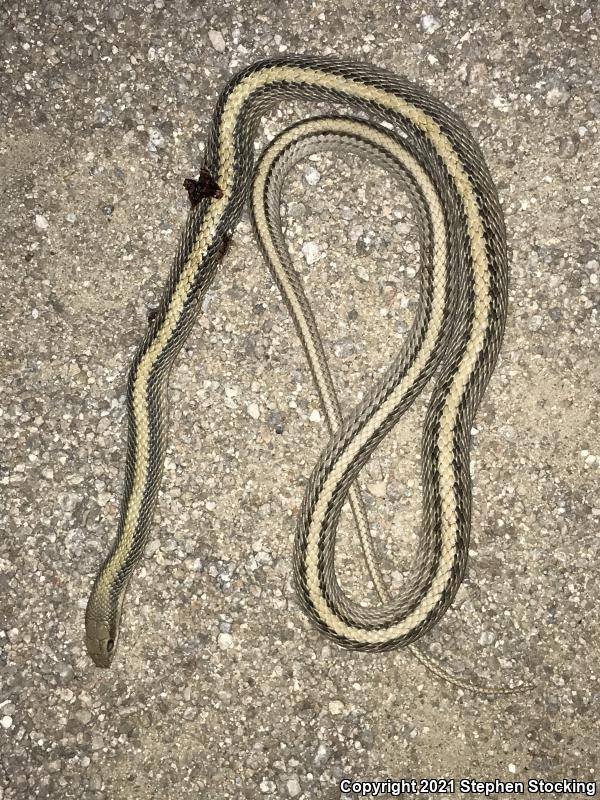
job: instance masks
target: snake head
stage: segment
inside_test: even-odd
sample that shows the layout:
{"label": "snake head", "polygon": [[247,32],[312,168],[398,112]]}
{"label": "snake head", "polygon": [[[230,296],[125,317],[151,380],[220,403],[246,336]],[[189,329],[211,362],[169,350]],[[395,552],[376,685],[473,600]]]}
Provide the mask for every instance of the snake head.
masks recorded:
{"label": "snake head", "polygon": [[96,666],[103,668],[109,668],[115,653],[118,639],[118,630],[116,626],[108,624],[104,621],[99,621],[87,618],[86,621],[86,644],[88,652]]}

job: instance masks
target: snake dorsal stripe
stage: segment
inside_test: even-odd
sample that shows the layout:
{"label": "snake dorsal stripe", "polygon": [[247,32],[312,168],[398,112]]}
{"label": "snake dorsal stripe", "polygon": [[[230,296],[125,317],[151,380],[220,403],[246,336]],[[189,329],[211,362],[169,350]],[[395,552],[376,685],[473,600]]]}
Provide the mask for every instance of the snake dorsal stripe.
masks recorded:
{"label": "snake dorsal stripe", "polygon": [[[504,224],[493,182],[477,145],[463,122],[442,103],[407,80],[365,65],[325,58],[292,56],[258,62],[232,77],[218,99],[209,135],[203,172],[211,197],[196,191],[200,202],[190,211],[160,307],[134,359],[129,375],[127,399],[129,430],[122,509],[116,540],[96,579],[86,612],[87,646],[95,664],[109,667],[115,652],[125,591],[148,541],[162,475],[167,437],[167,389],[170,370],[195,320],[221,260],[225,241],[234,231],[246,202],[250,201],[257,240],[294,321],[308,360],[331,435],[309,481],[299,518],[294,553],[294,574],[302,607],[323,633],[348,648],[375,650],[409,645],[435,624],[451,604],[465,573],[470,527],[469,437],[473,418],[497,360],[506,319],[508,276]],[[342,415],[317,326],[286,246],[280,219],[281,190],[287,173],[299,159],[323,150],[359,153],[384,165],[410,195],[419,222],[421,248],[420,297],[415,320],[401,350],[380,381],[354,410]],[[364,505],[355,479],[375,449],[431,379],[435,381],[423,430],[423,509],[419,546],[408,581],[397,597],[390,597],[377,565]],[[366,608],[348,598],[338,582],[333,559],[340,511],[349,498],[369,571],[381,599],[381,606]],[[291,99],[331,102],[337,112],[303,120],[275,137],[255,164],[254,143],[261,116],[270,108]],[[361,118],[347,116],[346,109],[361,113]]]}

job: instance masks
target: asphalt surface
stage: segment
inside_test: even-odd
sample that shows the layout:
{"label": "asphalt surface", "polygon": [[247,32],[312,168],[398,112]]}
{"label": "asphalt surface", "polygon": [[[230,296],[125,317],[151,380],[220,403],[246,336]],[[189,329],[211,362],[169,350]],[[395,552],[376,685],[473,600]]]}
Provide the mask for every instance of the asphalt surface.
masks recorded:
{"label": "asphalt surface", "polygon": [[[0,799],[40,798],[356,798],[340,789],[340,780],[454,778],[457,797],[461,778],[509,781],[598,778],[600,542],[600,324],[598,6],[590,2],[340,2],[11,2],[0,6],[0,270],[2,286],[0,461]],[[296,602],[290,577],[294,523],[308,475],[326,440],[325,423],[292,325],[243,218],[171,381],[171,442],[152,543],[129,591],[119,651],[110,672],[93,667],[84,648],[83,613],[94,575],[115,534],[123,476],[124,396],[128,364],[166,279],[188,203],[182,181],[197,173],[215,97],[229,75],[260,57],[289,52],[332,54],[371,62],[421,83],[463,116],[480,143],[498,186],[507,220],[512,267],[511,304],[504,350],[473,430],[473,531],[468,576],[452,609],[421,645],[461,677],[500,685],[533,679],[537,688],[527,695],[487,699],[438,681],[404,651],[378,656],[341,651],[311,628]],[[412,211],[401,192],[378,167],[320,156],[298,166],[286,189],[287,236],[319,318],[346,409],[352,405],[396,352],[412,318],[417,291],[418,247]],[[361,480],[379,553],[392,587],[400,585],[418,528],[420,493],[418,457],[422,400],[366,467]],[[348,517],[340,534],[339,572],[352,597],[374,600]],[[262,142],[300,113],[316,113],[305,105],[277,110],[265,120]]]}

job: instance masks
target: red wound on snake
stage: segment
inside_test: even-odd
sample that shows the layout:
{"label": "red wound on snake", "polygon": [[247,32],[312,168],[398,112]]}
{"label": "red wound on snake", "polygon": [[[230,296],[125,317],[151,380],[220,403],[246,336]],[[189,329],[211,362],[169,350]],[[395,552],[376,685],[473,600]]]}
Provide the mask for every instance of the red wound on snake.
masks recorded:
{"label": "red wound on snake", "polygon": [[199,203],[201,199],[208,197],[218,199],[222,198],[224,193],[207,169],[202,168],[199,173],[198,179],[189,178],[185,179],[183,185],[187,192],[192,209]]}

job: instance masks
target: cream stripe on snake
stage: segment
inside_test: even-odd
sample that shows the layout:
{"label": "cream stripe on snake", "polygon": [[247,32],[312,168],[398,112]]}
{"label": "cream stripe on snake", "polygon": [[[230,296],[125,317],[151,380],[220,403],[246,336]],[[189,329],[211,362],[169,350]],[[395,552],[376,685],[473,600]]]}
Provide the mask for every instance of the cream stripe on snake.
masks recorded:
{"label": "cream stripe on snake", "polygon": [[[406,179],[407,175],[419,183],[431,217],[436,220],[433,230],[434,283],[437,283],[437,296],[432,304],[442,307],[445,292],[446,242],[443,212],[435,188],[415,159],[386,132],[352,119],[317,118],[297,125],[282,134],[269,147],[257,168],[252,195],[252,209],[256,233],[262,246],[267,263],[288,304],[306,353],[328,426],[331,435],[342,423],[343,419],[339,402],[331,378],[314,316],[300,286],[300,280],[294,269],[282,236],[279,223],[269,225],[269,208],[278,209],[281,204],[281,190],[283,182],[292,165],[309,154],[326,150],[330,144],[332,150],[354,150],[364,157],[366,146],[377,146],[377,150],[369,154],[381,162],[384,151],[390,156],[383,166],[397,174],[399,164],[407,173],[397,176]],[[365,510],[357,486],[350,489],[350,500],[368,569],[381,600],[385,603],[388,598],[385,583],[377,566]],[[279,179],[268,182],[286,159]]]}
{"label": "cream stripe on snake", "polygon": [[[257,63],[231,79],[218,101],[208,144],[205,164],[221,191],[202,199],[190,213],[160,309],[136,355],[130,372],[128,396],[129,430],[124,498],[117,540],[96,579],[86,613],[87,648],[96,664],[109,667],[114,655],[125,591],[148,539],[162,473],[166,443],[166,393],[169,371],[194,321],[221,258],[223,242],[234,229],[252,186],[255,230],[297,325],[333,436],[311,478],[300,519],[294,558],[296,579],[303,606],[322,631],[345,646],[374,650],[410,644],[439,619],[452,601],[466,567],[470,512],[468,464],[468,434],[472,417],[494,367],[502,337],[506,312],[507,270],[503,223],[494,188],[480,153],[464,125],[446,107],[409,82],[367,66],[313,57],[287,57]],[[281,164],[301,151],[300,140],[313,144],[321,136],[342,147],[344,138],[371,155],[379,153],[400,173],[407,173],[429,214],[430,232],[422,235],[431,245],[419,317],[401,354],[364,404],[342,419],[313,320],[291,275],[268,200],[279,193],[280,174],[274,191],[268,188]],[[430,501],[424,512],[421,556],[404,596],[373,611],[361,608],[343,595],[334,574],[332,550],[339,511],[349,491],[367,559],[374,559],[358,490],[351,485],[378,442],[396,422],[439,366],[439,375],[424,434],[424,491]],[[296,97],[351,106],[372,117],[370,122],[342,117],[314,119],[286,131],[265,151],[257,169],[253,165],[253,143],[259,118],[275,101]],[[374,563],[368,565],[383,602],[388,595]],[[392,123],[398,129],[393,134],[380,126]]]}
{"label": "cream stripe on snake", "polygon": [[[362,138],[388,150],[390,155],[405,167],[418,183],[428,202],[432,217],[443,221],[443,214],[437,194],[426,173],[402,146],[380,131],[356,120],[325,120],[314,123],[307,123],[291,130],[270,147],[258,168],[253,191],[253,212],[257,228],[268,258],[291,305],[294,318],[300,321],[301,336],[316,374],[315,380],[320,388],[320,394],[326,398],[325,408],[328,417],[335,418],[335,404],[325,387],[326,381],[319,367],[313,327],[305,321],[302,307],[294,297],[294,291],[272,240],[264,206],[262,200],[269,171],[284,149],[298,137],[321,131],[328,131]],[[339,466],[329,475],[323,488],[308,531],[306,557],[309,598],[321,620],[339,636],[364,643],[384,643],[409,631],[425,616],[437,600],[446,579],[432,583],[429,593],[434,594],[433,601],[426,598],[420,604],[419,616],[408,617],[399,625],[372,632],[346,625],[332,613],[320,589],[320,572],[318,567],[320,534],[324,516],[345,465],[352,462],[360,449],[405,394],[408,385],[412,384],[431,354],[440,332],[441,319],[438,315],[431,327],[418,359],[407,376],[353,441]],[[434,294],[431,305],[440,308],[444,306],[446,289],[446,243],[444,227],[438,224],[434,229]],[[453,531],[446,526],[443,537],[451,540]],[[441,563],[445,571],[447,565],[442,558]]]}

